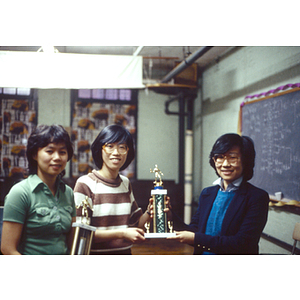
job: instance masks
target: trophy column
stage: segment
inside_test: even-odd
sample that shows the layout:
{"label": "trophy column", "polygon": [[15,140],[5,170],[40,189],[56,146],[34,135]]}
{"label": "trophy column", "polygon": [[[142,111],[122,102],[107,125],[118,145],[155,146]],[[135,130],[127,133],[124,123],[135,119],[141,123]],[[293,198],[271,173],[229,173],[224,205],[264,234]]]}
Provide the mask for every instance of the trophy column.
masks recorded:
{"label": "trophy column", "polygon": [[153,199],[153,208],[154,212],[153,225],[153,233],[167,233],[167,217],[165,213],[164,214],[165,204],[165,198],[167,194],[167,190],[165,189],[153,189],[155,190],[151,190],[151,195]]}
{"label": "trophy column", "polygon": [[92,210],[93,210],[92,206],[90,205],[88,201],[88,197],[86,197],[82,202],[80,205],[76,206],[77,209],[81,207],[82,207],[82,211],[81,222],[77,222],[72,224],[72,227],[75,227],[75,230],[74,237],[70,254],[73,255],[89,255],[90,253],[93,236],[94,232],[96,231],[96,227],[90,226],[90,219],[88,215],[88,208]]}
{"label": "trophy column", "polygon": [[[157,165],[155,165],[155,168],[150,170],[151,173],[155,173],[154,189],[150,191],[153,199],[153,208],[154,212],[153,221],[153,233],[149,233],[150,225],[146,224],[147,233],[144,234],[145,238],[164,238],[174,236],[176,235],[172,231],[172,227],[170,223],[167,219],[167,214],[163,211],[166,207],[165,202],[166,202],[167,190],[163,188],[163,182],[161,176],[164,174],[159,170]],[[169,233],[168,230],[168,225],[169,227]]]}

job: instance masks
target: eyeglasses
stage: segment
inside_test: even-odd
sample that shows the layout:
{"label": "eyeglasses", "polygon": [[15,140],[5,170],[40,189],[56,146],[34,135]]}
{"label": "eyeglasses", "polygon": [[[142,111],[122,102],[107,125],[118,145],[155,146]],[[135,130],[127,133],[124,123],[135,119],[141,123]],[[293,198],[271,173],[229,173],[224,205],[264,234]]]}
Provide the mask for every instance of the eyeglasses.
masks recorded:
{"label": "eyeglasses", "polygon": [[225,160],[226,158],[227,160],[230,164],[236,164],[240,158],[238,155],[232,154],[227,155],[219,154],[215,154],[213,158],[215,162],[215,163],[219,164],[223,164]]}
{"label": "eyeglasses", "polygon": [[125,144],[118,144],[107,143],[101,147],[106,151],[106,153],[110,154],[114,152],[115,149],[117,149],[118,153],[122,154],[126,154],[127,153],[129,149],[127,145]]}

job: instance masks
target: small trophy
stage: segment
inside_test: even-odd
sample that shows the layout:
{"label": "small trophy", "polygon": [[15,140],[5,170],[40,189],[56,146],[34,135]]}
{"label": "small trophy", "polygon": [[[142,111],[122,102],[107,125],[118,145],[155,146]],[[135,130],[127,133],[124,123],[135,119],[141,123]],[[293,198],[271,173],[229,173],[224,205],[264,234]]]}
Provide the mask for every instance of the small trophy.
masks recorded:
{"label": "small trophy", "polygon": [[82,202],[82,203],[75,207],[78,209],[82,206],[82,211],[81,222],[77,222],[72,224],[72,227],[76,227],[74,237],[70,254],[73,255],[89,255],[90,253],[93,235],[96,230],[96,227],[90,226],[90,219],[88,215],[88,208],[92,210],[93,212],[93,209],[88,200],[87,196]]}
{"label": "small trophy", "polygon": [[[166,207],[165,203],[167,194],[167,190],[163,188],[163,183],[162,178],[163,174],[160,170],[156,164],[155,168],[150,170],[151,173],[155,173],[154,189],[150,191],[153,199],[153,208],[154,212],[153,221],[153,233],[150,233],[150,224],[148,223],[145,224],[146,231],[145,238],[164,238],[169,237],[177,235],[171,231],[173,230],[172,222],[167,220],[167,214],[163,211]],[[168,231],[169,228],[169,233]]]}

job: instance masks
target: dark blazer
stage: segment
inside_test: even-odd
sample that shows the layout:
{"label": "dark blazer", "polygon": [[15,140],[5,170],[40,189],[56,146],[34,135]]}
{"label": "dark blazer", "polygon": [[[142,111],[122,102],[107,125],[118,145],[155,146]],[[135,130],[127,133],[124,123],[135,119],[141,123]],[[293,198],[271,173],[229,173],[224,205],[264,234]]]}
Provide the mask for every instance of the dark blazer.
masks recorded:
{"label": "dark blazer", "polygon": [[196,213],[192,218],[191,224],[187,225],[179,221],[179,218],[174,217],[174,229],[187,230],[195,232],[194,250],[194,254],[201,254],[205,251],[212,252],[216,254],[258,254],[258,244],[260,236],[267,221],[269,197],[265,191],[254,186],[248,182],[244,182],[237,191],[226,212],[223,222],[220,236],[211,236],[205,234],[206,224],[214,201],[220,187],[216,186],[205,188],[200,195],[198,208]]}

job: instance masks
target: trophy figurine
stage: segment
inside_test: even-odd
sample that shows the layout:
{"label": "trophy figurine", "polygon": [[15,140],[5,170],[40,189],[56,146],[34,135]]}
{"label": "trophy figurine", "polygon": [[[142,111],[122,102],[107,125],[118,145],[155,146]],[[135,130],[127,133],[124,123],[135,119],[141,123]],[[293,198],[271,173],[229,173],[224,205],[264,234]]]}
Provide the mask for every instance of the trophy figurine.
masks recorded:
{"label": "trophy figurine", "polygon": [[154,189],[151,190],[151,195],[153,199],[153,208],[154,212],[153,221],[153,233],[149,233],[149,225],[146,226],[147,231],[144,236],[147,238],[164,238],[176,235],[172,232],[173,230],[171,222],[168,222],[167,215],[164,211],[166,207],[165,202],[166,202],[167,190],[163,188],[163,183],[162,178],[163,174],[160,170],[156,164],[154,170],[150,169],[150,172],[155,174]]}
{"label": "trophy figurine", "polygon": [[88,196],[75,208],[79,209],[81,206],[82,208],[81,222],[77,222],[72,224],[72,227],[76,227],[75,232],[71,250],[70,254],[73,255],[89,255],[91,247],[93,235],[96,230],[96,227],[90,226],[90,219],[88,214],[88,210],[89,208],[92,212],[94,210],[93,209],[88,200]]}

